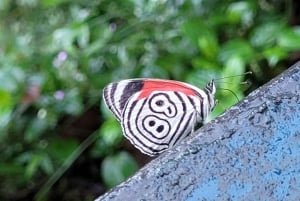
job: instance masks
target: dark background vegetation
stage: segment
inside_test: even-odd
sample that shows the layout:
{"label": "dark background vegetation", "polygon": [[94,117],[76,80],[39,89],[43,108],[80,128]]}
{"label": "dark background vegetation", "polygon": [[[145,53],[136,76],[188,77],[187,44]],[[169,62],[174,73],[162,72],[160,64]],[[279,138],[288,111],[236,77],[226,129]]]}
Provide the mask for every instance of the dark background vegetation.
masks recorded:
{"label": "dark background vegetation", "polygon": [[[258,1],[208,0],[177,0],[173,1],[163,0],[136,1],[132,0],[92,0],[88,1],[70,0],[0,0],[0,189],[0,200],[23,201],[42,201],[49,200],[88,201],[93,199],[127,178],[151,159],[137,152],[123,137],[118,123],[102,103],[102,88],[110,82],[128,78],[143,77],[152,77],[178,80],[190,83],[202,88],[210,79],[240,74],[250,70],[254,73],[249,76],[240,76],[218,83],[218,87],[232,90],[240,99],[284,70],[299,59],[300,51],[299,3],[295,1],[263,0]],[[235,96],[225,90],[218,90],[217,97],[221,103],[209,119],[213,118],[238,101]],[[239,83],[247,78],[252,84],[246,88]]]}

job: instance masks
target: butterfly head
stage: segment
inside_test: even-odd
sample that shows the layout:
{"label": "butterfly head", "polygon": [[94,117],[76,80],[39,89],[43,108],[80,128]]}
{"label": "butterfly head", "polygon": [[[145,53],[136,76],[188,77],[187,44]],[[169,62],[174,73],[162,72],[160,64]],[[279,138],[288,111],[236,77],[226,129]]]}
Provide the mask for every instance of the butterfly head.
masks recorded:
{"label": "butterfly head", "polygon": [[216,91],[215,83],[214,80],[210,80],[212,81],[208,82],[206,86],[205,85],[205,89],[211,94],[214,95]]}
{"label": "butterfly head", "polygon": [[206,85],[204,90],[207,92],[210,104],[210,111],[212,111],[215,107],[217,105],[218,101],[216,100],[215,99],[216,88],[214,80],[211,80],[211,81],[206,84],[208,85]]}

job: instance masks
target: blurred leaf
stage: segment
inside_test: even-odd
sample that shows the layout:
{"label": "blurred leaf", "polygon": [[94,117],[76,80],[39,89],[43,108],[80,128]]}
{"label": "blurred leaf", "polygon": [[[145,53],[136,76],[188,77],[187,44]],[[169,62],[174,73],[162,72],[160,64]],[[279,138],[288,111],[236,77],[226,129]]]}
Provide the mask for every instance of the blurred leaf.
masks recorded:
{"label": "blurred leaf", "polygon": [[69,1],[72,1],[70,0],[42,0],[42,5],[46,7],[50,7],[59,6],[59,5]]}
{"label": "blurred leaf", "polygon": [[8,9],[9,5],[9,0],[1,0],[0,3],[0,11],[6,11]]}
{"label": "blurred leaf", "polygon": [[[217,86],[217,93],[216,97],[219,101],[219,103],[215,108],[210,117],[212,119],[224,112],[224,110],[230,109],[229,108],[229,107],[239,102],[239,101],[243,96],[241,85],[241,83],[240,83],[243,79],[243,74],[245,71],[245,62],[239,57],[231,57],[227,62],[224,69],[222,70],[222,74],[216,82]],[[223,79],[219,79],[222,78],[223,76]]]}
{"label": "blurred leaf", "polygon": [[41,161],[43,157],[41,154],[37,153],[36,153],[32,155],[30,160],[29,160],[25,170],[25,176],[30,179],[33,175],[37,172],[40,165]]}
{"label": "blurred leaf", "polygon": [[[89,18],[91,14],[91,10],[86,8],[87,7],[82,7],[79,5],[73,5],[75,6],[71,7],[70,13],[74,22],[85,22],[81,24],[85,26],[83,26],[81,27],[88,28],[86,25],[85,20],[88,20],[88,16]],[[87,28],[86,30],[88,30]]]}
{"label": "blurred leaf", "polygon": [[79,47],[79,48],[83,48],[88,46],[90,41],[89,42],[90,38],[90,31],[88,25],[83,23],[79,23],[77,24],[73,24],[72,28],[73,28],[74,31],[76,31],[76,39],[78,40],[76,40]]}
{"label": "blurred leaf", "polygon": [[[76,140],[72,139],[53,138],[52,140],[48,141],[48,144],[45,150],[51,157],[59,161],[64,162],[73,152],[78,146],[79,144]],[[44,161],[45,165],[52,163],[49,161]],[[49,167],[51,169],[49,164],[48,168]]]}
{"label": "blurred leaf", "polygon": [[4,67],[6,68],[1,68],[0,73],[0,78],[1,82],[0,89],[10,92],[16,92],[19,88],[19,84],[23,84],[25,77],[24,72],[20,69],[16,67]]}
{"label": "blurred leaf", "polygon": [[[243,79],[244,76],[242,74],[245,72],[246,64],[243,59],[242,59],[239,57],[232,57],[226,62],[225,67],[222,72],[222,76],[225,77],[220,82],[222,88],[227,89],[229,89],[235,91],[235,93],[238,93],[238,95],[242,95],[241,94],[239,91],[240,87],[240,83]],[[230,78],[226,78],[227,77],[231,77]],[[235,76],[233,77],[230,76]]]}
{"label": "blurred leaf", "polygon": [[253,23],[253,21],[255,13],[255,5],[253,2],[249,1],[237,1],[239,2],[234,2],[229,5],[226,14],[229,21],[230,22],[234,24],[241,23],[244,25],[251,26],[249,25]]}
{"label": "blurred leaf", "polygon": [[266,49],[263,53],[264,57],[268,60],[268,65],[269,63],[270,67],[275,67],[276,65],[279,61],[288,57],[288,53],[284,50],[281,48],[277,46],[274,47]]}
{"label": "blurred leaf", "polygon": [[194,44],[198,44],[199,49],[202,54],[206,57],[210,59],[214,59],[215,58],[219,48],[217,38],[214,31],[203,23],[201,20],[197,19],[193,19],[184,23],[182,27],[182,30],[185,36],[187,36]]}
{"label": "blurred leaf", "polygon": [[52,174],[54,171],[54,166],[52,162],[52,161],[49,156],[45,154],[45,156],[44,154],[40,164],[41,170],[47,174],[48,175]]}
{"label": "blurred leaf", "polygon": [[123,138],[122,133],[119,122],[114,119],[110,119],[106,121],[102,124],[102,125],[100,129],[101,137],[102,140],[109,146],[113,146],[120,143]]}
{"label": "blurred leaf", "polygon": [[207,70],[212,69],[210,70],[215,69],[215,70],[220,69],[220,64],[219,64],[215,61],[209,60],[205,58],[201,57],[195,57],[197,58],[193,58],[192,61],[193,67],[195,67],[197,69],[205,69]]}
{"label": "blurred leaf", "polygon": [[86,24],[73,24],[68,27],[61,28],[54,31],[53,33],[52,42],[52,46],[55,51],[64,50],[70,53],[75,54],[76,52],[76,44],[80,46],[81,48],[86,47],[89,41],[90,34],[89,29]]}
{"label": "blurred leaf", "polygon": [[235,40],[231,40],[225,43],[221,48],[219,55],[220,60],[224,63],[226,63],[232,58],[238,58],[239,56],[239,59],[243,60],[244,64],[246,62],[250,62],[251,60],[255,58],[255,52],[254,50],[246,40],[240,39],[233,39]]}
{"label": "blurred leaf", "polygon": [[91,41],[91,43],[85,48],[84,52],[86,56],[91,56],[91,55],[100,51],[103,51],[103,48],[105,48],[107,44],[107,43],[111,37],[112,37],[113,33],[109,28],[110,27],[106,24],[102,24],[96,27],[98,28],[95,30],[94,30],[97,34],[97,38],[95,41]]}
{"label": "blurred leaf", "polygon": [[214,32],[208,29],[204,31],[203,31],[201,35],[199,35],[198,42],[199,48],[201,53],[206,57],[212,60],[215,59],[219,49],[218,44],[217,37],[216,37]]}
{"label": "blurred leaf", "polygon": [[295,50],[299,50],[300,48],[300,28],[296,28],[292,29],[290,28],[286,28],[282,30],[281,31],[278,38],[278,45],[286,50],[291,51]]}
{"label": "blurred leaf", "polygon": [[77,115],[81,113],[83,109],[82,101],[81,98],[82,98],[80,92],[75,88],[73,89],[68,90],[70,91],[60,91],[62,96],[60,97],[54,95],[56,99],[55,102],[56,100],[55,106],[54,106],[57,111],[61,113],[64,113],[72,115]]}
{"label": "blurred leaf", "polygon": [[22,165],[9,162],[3,163],[2,161],[0,164],[0,175],[3,176],[16,176],[23,175],[24,173],[24,166]]}
{"label": "blurred leaf", "polygon": [[185,37],[186,36],[193,44],[197,44],[198,42],[199,36],[201,36],[203,32],[204,32],[209,28],[205,26],[201,19],[190,19],[183,23],[183,24],[181,28],[182,31]]}
{"label": "blurred leaf", "polygon": [[106,157],[102,163],[101,166],[101,175],[104,181],[107,188],[111,188],[116,185],[120,183],[132,175],[138,170],[138,166],[135,160],[126,152],[120,152],[116,154],[115,155]]}
{"label": "blurred leaf", "polygon": [[31,154],[31,156],[27,163],[25,171],[25,177],[29,179],[31,178],[40,170],[49,175],[54,171],[53,165],[48,155],[42,152],[38,152]]}
{"label": "blurred leaf", "polygon": [[270,21],[272,22],[269,22],[256,26],[252,32],[250,39],[252,45],[257,47],[266,48],[275,45],[276,41],[281,29],[285,26],[279,21],[280,22],[276,22]]}
{"label": "blurred leaf", "polygon": [[8,91],[0,90],[0,113],[2,114],[6,114],[4,113],[10,112],[13,105],[13,99],[12,95]]}
{"label": "blurred leaf", "polygon": [[146,78],[160,78],[164,79],[168,78],[168,72],[164,69],[159,67],[159,66],[152,65],[150,66],[146,66],[142,69],[141,74],[140,72],[141,77]]}
{"label": "blurred leaf", "polygon": [[30,123],[24,134],[24,137],[25,141],[30,142],[37,140],[40,136],[48,127],[47,119],[35,118]]}
{"label": "blurred leaf", "polygon": [[0,139],[5,136],[6,136],[7,133],[3,130],[8,126],[10,119],[11,121],[11,116],[13,108],[13,99],[12,95],[8,92],[3,90],[0,90]]}
{"label": "blurred leaf", "polygon": [[202,69],[204,70],[197,70],[192,72],[188,74],[185,80],[186,82],[195,86],[201,89],[203,89],[207,83],[211,80],[219,77],[217,71],[211,70],[206,70]]}

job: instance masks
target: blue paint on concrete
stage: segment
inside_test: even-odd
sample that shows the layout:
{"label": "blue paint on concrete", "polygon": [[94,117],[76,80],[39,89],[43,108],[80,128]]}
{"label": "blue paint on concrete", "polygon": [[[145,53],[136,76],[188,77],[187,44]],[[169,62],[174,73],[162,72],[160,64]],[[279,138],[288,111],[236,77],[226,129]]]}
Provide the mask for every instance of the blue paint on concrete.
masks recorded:
{"label": "blue paint on concrete", "polygon": [[228,146],[231,146],[231,148],[236,149],[240,148],[245,145],[247,139],[246,139],[242,136],[237,136],[229,142]]}
{"label": "blue paint on concrete", "polygon": [[203,183],[193,190],[193,191],[188,197],[186,200],[187,201],[192,201],[207,200],[216,199],[216,197],[218,193],[218,188],[219,188],[217,179],[216,178],[212,178],[207,181],[204,181]]}
{"label": "blue paint on concrete", "polygon": [[246,183],[242,181],[238,180],[235,180],[232,185],[230,185],[228,189],[228,193],[231,199],[229,200],[236,201],[234,200],[238,201],[243,199],[242,198],[246,196],[249,192],[250,194],[252,189],[252,184]]}
{"label": "blue paint on concrete", "polygon": [[[265,183],[269,184],[274,185],[274,188],[272,192],[273,195],[276,200],[284,200],[288,194],[289,192],[289,186],[290,180],[294,178],[295,175],[291,175],[289,170],[272,169],[267,172],[265,173],[267,174],[262,175],[262,180],[260,181],[264,183],[261,184],[265,184]],[[278,174],[278,171],[282,173]]]}

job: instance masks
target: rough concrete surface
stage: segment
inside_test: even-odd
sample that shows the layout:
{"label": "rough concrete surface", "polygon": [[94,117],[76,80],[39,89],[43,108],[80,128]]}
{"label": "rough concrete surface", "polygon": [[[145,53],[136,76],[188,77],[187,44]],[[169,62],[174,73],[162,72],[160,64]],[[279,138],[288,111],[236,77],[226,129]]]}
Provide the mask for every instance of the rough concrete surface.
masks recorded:
{"label": "rough concrete surface", "polygon": [[278,200],[300,200],[300,61],[282,74],[250,94],[243,100],[223,114],[198,130],[195,135],[184,140],[172,149],[163,154],[148,164],[132,177],[104,195],[98,198],[97,201],[102,200],[110,201],[114,200],[119,201],[151,200],[152,201],[171,200],[175,201],[180,200],[190,201],[203,200]]}

